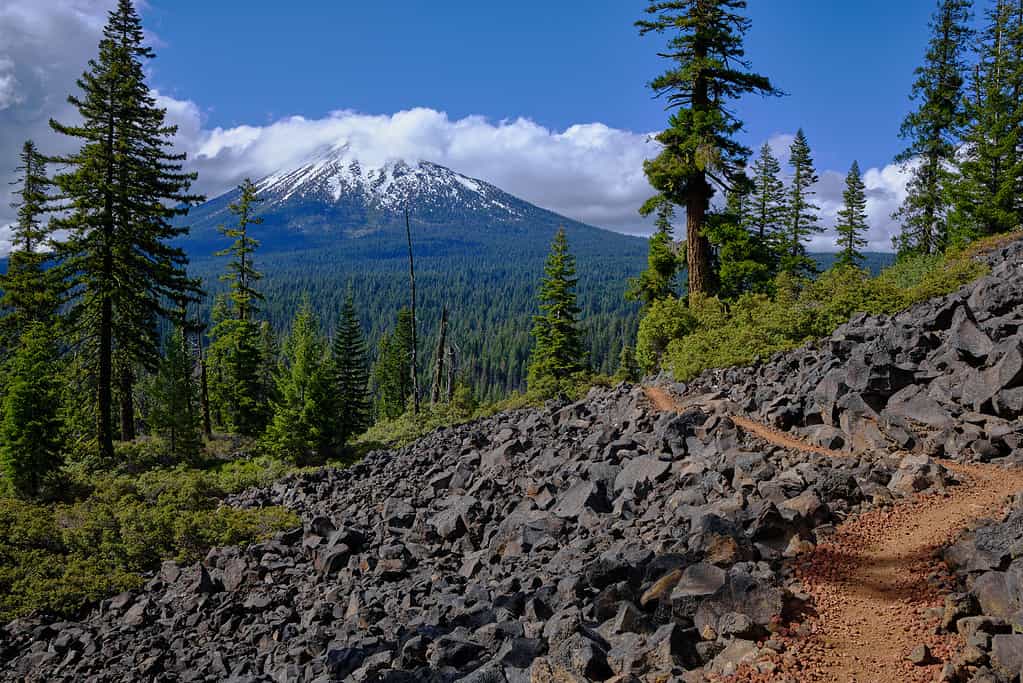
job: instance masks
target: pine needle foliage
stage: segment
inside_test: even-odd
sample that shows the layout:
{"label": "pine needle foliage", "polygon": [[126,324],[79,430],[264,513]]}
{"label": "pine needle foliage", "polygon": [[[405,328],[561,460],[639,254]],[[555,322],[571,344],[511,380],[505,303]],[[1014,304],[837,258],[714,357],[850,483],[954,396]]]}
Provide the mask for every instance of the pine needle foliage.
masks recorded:
{"label": "pine needle foliage", "polygon": [[142,24],[131,0],[120,0],[109,14],[97,55],[77,83],[81,94],[68,97],[82,121],[76,124],[50,123],[54,130],[81,143],[78,151],[54,160],[65,168],[55,179],[66,214],[53,223],[70,234],[59,251],[63,277],[71,286],[70,320],[73,325],[75,341],[89,347],[96,404],[95,437],[103,456],[113,460],[112,392],[115,351],[126,366],[137,364],[154,370],[160,358],[160,321],[182,322],[180,313],[199,298],[199,286],[186,273],[187,256],[172,242],[189,231],[172,219],[186,214],[189,206],[202,199],[188,191],[196,175],[181,170],[185,156],[171,151],[176,128],[166,124],[166,114],[145,82],[144,63],[155,55],[145,44]]}
{"label": "pine needle foliage", "polygon": [[534,317],[532,333],[535,342],[530,359],[528,383],[530,390],[545,382],[561,382],[586,369],[585,353],[578,321],[579,309],[577,303],[575,289],[577,282],[575,260],[570,252],[564,229],[560,229],[556,235],[547,258],[538,295],[540,314]]}

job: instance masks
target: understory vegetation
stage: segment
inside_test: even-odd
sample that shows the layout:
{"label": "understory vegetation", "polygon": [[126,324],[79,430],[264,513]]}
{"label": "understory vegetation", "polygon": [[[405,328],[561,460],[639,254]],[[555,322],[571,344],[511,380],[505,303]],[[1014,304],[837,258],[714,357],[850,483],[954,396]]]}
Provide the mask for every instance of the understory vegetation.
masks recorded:
{"label": "understory vegetation", "polygon": [[[38,610],[70,618],[101,598],[142,585],[144,572],[155,570],[165,558],[192,564],[202,559],[212,546],[252,543],[301,524],[297,516],[283,508],[243,509],[220,505],[226,496],[252,486],[269,484],[290,469],[285,465],[266,457],[196,466],[157,467],[140,472],[131,470],[151,466],[146,460],[166,447],[154,439],[131,455],[121,448],[125,466],[114,472],[89,472],[83,467],[69,468],[63,483],[66,492],[62,499],[46,502],[0,497],[0,596],[0,620],[7,620]],[[143,450],[142,463],[136,457]]]}
{"label": "understory vegetation", "polygon": [[[709,369],[749,364],[829,334],[856,313],[891,314],[924,300],[950,292],[986,273],[986,267],[971,256],[976,252],[959,250],[943,255],[915,255],[906,257],[874,277],[860,268],[837,265],[814,280],[800,280],[783,275],[776,278],[774,294],[746,293],[730,301],[715,297],[693,298],[689,303],[671,296],[654,302],[640,324],[636,360],[649,373],[660,367],[670,370],[677,380],[686,381]],[[994,240],[977,242],[977,250]]]}

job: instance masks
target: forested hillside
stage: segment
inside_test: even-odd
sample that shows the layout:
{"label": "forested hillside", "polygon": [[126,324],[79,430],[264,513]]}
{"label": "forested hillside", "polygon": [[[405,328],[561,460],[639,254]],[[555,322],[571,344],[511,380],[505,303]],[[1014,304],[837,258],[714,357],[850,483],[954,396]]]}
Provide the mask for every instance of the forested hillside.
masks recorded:
{"label": "forested hillside", "polygon": [[[518,253],[514,259],[500,259],[492,255],[466,253],[417,259],[418,318],[422,352],[426,358],[436,347],[441,310],[445,305],[449,311],[449,339],[459,347],[463,377],[482,400],[494,400],[525,387],[525,370],[532,342],[530,331],[544,258],[530,253]],[[262,287],[267,300],[265,315],[277,330],[286,330],[297,304],[307,295],[329,330],[333,331],[348,287],[352,290],[373,356],[382,337],[394,328],[397,312],[409,302],[407,262],[401,258],[362,260],[348,259],[340,247],[262,254],[256,260],[265,276]],[[645,243],[636,240],[640,246],[630,254],[580,257],[580,300],[587,351],[595,369],[610,375],[615,370],[622,345],[631,343],[638,321],[639,306],[623,298],[627,279],[636,275],[644,259]],[[216,279],[224,265],[217,259],[194,260],[192,271],[204,280],[211,294],[223,290]],[[420,368],[425,377],[428,368]]]}
{"label": "forested hillside", "polygon": [[[309,163],[254,182],[260,201],[253,214],[263,222],[252,226],[251,236],[260,242],[254,261],[264,274],[265,316],[277,331],[286,330],[296,306],[306,295],[328,330],[332,330],[349,286],[353,293],[373,356],[382,337],[394,328],[398,309],[409,304],[407,237],[404,211],[408,209],[417,274],[421,347],[425,358],[436,346],[442,307],[450,310],[448,340],[459,350],[461,377],[482,400],[494,400],[525,388],[525,371],[531,344],[530,330],[544,258],[555,232],[563,226],[580,264],[579,300],[589,361],[597,372],[613,373],[622,347],[635,333],[639,306],[624,297],[627,280],[638,275],[645,260],[646,240],[595,228],[536,207],[491,185],[428,162],[396,161],[374,169],[358,161],[344,147],[323,153]],[[218,280],[224,263],[212,253],[227,246],[217,227],[232,220],[228,206],[239,197],[237,189],[193,209],[185,219],[191,231],[181,243],[192,259],[191,272],[202,279],[211,296],[222,290]],[[428,368],[420,367],[425,382]]]}

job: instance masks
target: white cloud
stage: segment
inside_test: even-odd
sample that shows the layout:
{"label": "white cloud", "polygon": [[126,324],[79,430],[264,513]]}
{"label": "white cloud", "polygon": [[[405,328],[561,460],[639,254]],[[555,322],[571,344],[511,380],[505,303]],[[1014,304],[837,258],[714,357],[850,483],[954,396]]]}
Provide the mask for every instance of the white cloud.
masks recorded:
{"label": "white cloud", "polygon": [[7,109],[24,101],[24,97],[19,91],[19,84],[14,72],[14,63],[10,58],[0,56],[0,111]]}
{"label": "white cloud", "polygon": [[243,126],[229,129],[202,130],[196,106],[176,106],[168,111],[181,127],[183,143],[201,179],[201,189],[211,194],[226,190],[245,176],[259,177],[299,164],[325,146],[346,142],[357,157],[372,165],[396,158],[429,160],[490,182],[515,195],[580,220],[625,231],[643,232],[647,222],[638,216],[637,208],[652,192],[643,175],[642,162],[654,148],[645,135],[614,129],[599,123],[574,125],[562,131],[549,130],[527,119],[492,122],[476,115],[456,120],[437,110],[418,108],[387,115],[368,115],[347,111],[334,112],[322,119],[287,118],[264,127]]}
{"label": "white cloud", "polygon": [[[552,131],[527,118],[493,121],[475,115],[455,120],[439,110],[417,108],[388,115],[368,115],[342,109],[317,120],[294,115],[266,125],[244,125],[231,128],[207,127],[200,104],[159,94],[171,122],[179,125],[178,143],[201,178],[196,189],[214,197],[247,176],[258,177],[297,165],[322,147],[345,141],[370,163],[396,158],[429,160],[488,181],[524,199],[576,219],[620,231],[647,232],[650,224],[636,214],[639,206],[652,192],[642,172],[642,162],[658,149],[648,134],[612,128],[602,123],[583,123]],[[21,141],[32,137],[46,153],[64,153],[75,143],[50,132],[47,120],[74,121],[75,113],[65,100],[89,58],[94,56],[105,16],[115,0],[4,0],[0,6],[0,152],[0,227],[13,221],[9,186]],[[895,166],[866,170],[871,249],[889,249],[894,226],[889,216],[905,195],[905,175]],[[830,226],[841,199],[843,171],[824,171],[817,193],[824,224]],[[767,141],[784,165],[793,135],[779,131]],[[834,236],[824,235],[814,240],[813,249],[834,250]],[[4,229],[0,228],[0,251],[5,250]]]}

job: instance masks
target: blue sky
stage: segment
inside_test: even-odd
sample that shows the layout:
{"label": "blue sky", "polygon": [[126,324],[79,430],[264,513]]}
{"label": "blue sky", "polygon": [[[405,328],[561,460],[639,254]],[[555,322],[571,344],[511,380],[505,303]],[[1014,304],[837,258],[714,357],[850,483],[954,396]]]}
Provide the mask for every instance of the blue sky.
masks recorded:
{"label": "blue sky", "polygon": [[[644,85],[663,65],[655,55],[660,38],[639,38],[633,25],[646,3],[615,0],[521,0],[516,3],[398,0],[387,3],[308,1],[286,3],[185,0],[151,0],[146,23],[165,43],[154,66],[155,83],[172,95],[201,103],[212,126],[266,123],[292,113],[316,118],[338,108],[384,114],[422,105],[443,111],[455,118],[478,113],[497,120],[522,116],[554,129],[592,120],[634,131],[656,130],[666,120],[661,102],[652,100]],[[933,0],[860,0],[853,2],[798,0],[751,0],[748,12],[754,24],[748,36],[748,54],[756,67],[790,95],[779,99],[750,98],[741,105],[751,144],[803,125],[823,168],[846,168],[855,156],[864,167],[885,165],[899,148],[898,125],[908,106],[908,89],[925,44]]]}
{"label": "blue sky", "polygon": [[[150,83],[180,131],[176,142],[200,177],[197,189],[213,197],[249,176],[256,178],[300,165],[328,145],[346,144],[364,162],[426,159],[490,182],[529,201],[571,217],[618,231],[647,234],[651,227],[636,210],[652,192],[642,172],[642,161],[658,152],[649,137],[666,123],[663,101],[653,99],[645,84],[666,66],[655,54],[665,45],[662,36],[640,37],[633,24],[647,4],[642,0],[521,0],[516,3],[408,0],[374,3],[345,0],[294,0],[288,4],[262,0],[145,0],[142,15],[158,56],[150,65]],[[937,0],[750,0],[747,52],[755,68],[789,94],[781,98],[746,97],[737,108],[747,127],[741,136],[751,148],[769,141],[783,159],[792,134],[802,125],[809,138],[821,177],[817,189],[823,225],[832,226],[848,165],[856,158],[864,170],[871,224],[870,248],[886,249],[898,227],[890,216],[904,198],[906,173],[891,162],[902,145],[896,134],[909,105],[909,88],[928,39],[928,20]],[[49,131],[48,119],[73,120],[75,113],[65,100],[95,49],[107,12],[117,0],[1,0],[0,11],[0,252],[5,227],[13,218],[8,207],[13,158],[23,139],[33,138],[45,152],[61,153],[70,143]],[[834,250],[834,236],[827,232],[810,244],[813,249]]]}

